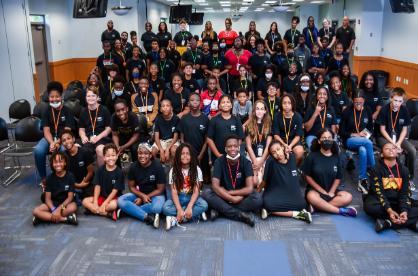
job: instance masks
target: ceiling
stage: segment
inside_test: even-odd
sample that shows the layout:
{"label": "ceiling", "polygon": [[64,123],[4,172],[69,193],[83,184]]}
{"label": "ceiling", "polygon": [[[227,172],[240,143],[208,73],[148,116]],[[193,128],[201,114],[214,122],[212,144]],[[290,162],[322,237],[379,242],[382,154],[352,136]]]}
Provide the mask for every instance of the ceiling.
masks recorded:
{"label": "ceiling", "polygon": [[[294,7],[298,5],[309,4],[314,4],[318,5],[327,4],[332,2],[332,0],[181,0],[180,4],[189,5],[193,5],[193,11],[195,8],[197,12],[220,12],[243,13],[249,11],[261,12],[280,11],[294,11]],[[178,5],[179,0],[155,0],[159,2],[170,5]]]}

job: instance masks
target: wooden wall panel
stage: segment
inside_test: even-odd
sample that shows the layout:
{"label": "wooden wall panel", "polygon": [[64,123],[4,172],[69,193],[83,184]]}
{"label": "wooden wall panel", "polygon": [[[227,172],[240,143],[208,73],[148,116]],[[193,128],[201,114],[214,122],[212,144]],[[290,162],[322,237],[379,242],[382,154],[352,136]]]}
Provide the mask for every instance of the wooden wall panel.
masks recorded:
{"label": "wooden wall panel", "polygon": [[49,63],[50,69],[50,76],[52,80],[60,81],[65,87],[73,80],[79,80],[85,83],[89,73],[95,66],[96,62],[96,58],[73,58],[59,61],[51,62]]}

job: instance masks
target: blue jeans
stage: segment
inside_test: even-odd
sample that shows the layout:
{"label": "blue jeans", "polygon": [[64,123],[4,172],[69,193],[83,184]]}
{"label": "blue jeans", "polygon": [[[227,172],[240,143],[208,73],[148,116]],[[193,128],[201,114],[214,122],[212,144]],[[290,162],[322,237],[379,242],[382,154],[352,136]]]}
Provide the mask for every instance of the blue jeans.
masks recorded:
{"label": "blue jeans", "polygon": [[351,137],[349,138],[348,138],[346,143],[349,150],[358,151],[359,157],[359,178],[360,180],[365,179],[367,179],[367,168],[370,168],[375,166],[374,152],[373,148],[373,144],[371,140],[367,139],[364,137]]}
{"label": "blue jeans", "polygon": [[[41,179],[44,179],[46,176],[46,158],[49,152],[49,142],[44,138],[42,138],[35,147],[34,151],[35,165],[39,174]],[[61,145],[60,151],[64,151],[63,145],[62,147]]]}
{"label": "blue jeans", "polygon": [[313,140],[317,138],[315,135],[309,135],[305,137],[305,142],[309,151],[310,151],[310,148],[312,144]]}
{"label": "blue jeans", "polygon": [[[207,202],[201,197],[199,196],[194,204],[193,208],[192,209],[192,219],[195,220],[200,218],[201,214],[207,210],[208,206]],[[176,216],[177,214],[177,210],[174,202],[170,199],[165,202],[165,203],[163,207],[163,213],[167,216]],[[183,209],[186,209],[188,204],[189,204],[191,198],[191,194],[179,193],[178,195],[180,203]]]}
{"label": "blue jeans", "polygon": [[147,214],[157,214],[161,213],[165,200],[165,196],[161,195],[155,196],[151,198],[151,203],[146,203],[142,205],[138,206],[134,202],[138,197],[132,193],[127,193],[118,198],[118,207],[125,213],[142,221],[143,221]]}

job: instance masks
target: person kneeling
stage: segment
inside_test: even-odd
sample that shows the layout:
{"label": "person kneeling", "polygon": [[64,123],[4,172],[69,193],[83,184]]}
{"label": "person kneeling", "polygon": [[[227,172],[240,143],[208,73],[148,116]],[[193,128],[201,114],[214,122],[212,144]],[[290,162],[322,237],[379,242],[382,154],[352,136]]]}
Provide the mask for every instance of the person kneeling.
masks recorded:
{"label": "person kneeling", "polygon": [[161,213],[163,205],[165,201],[164,190],[166,182],[166,175],[164,169],[159,161],[155,159],[152,159],[152,149],[150,145],[146,143],[140,143],[137,150],[138,161],[135,162],[130,166],[128,176],[128,182],[130,193],[124,195],[118,198],[118,206],[123,212],[144,222],[157,228],[159,227],[159,214]]}
{"label": "person kneeling", "polygon": [[398,150],[397,146],[388,142],[382,147],[382,158],[370,172],[372,184],[368,195],[364,199],[364,210],[370,216],[376,219],[375,229],[377,233],[389,228],[399,228],[406,227],[418,233],[417,227],[418,215],[418,207],[412,207],[410,198],[409,197],[410,193],[409,172],[405,166],[397,162]]}
{"label": "person kneeling", "polygon": [[352,195],[345,191],[338,190],[342,177],[342,167],[340,158],[338,152],[337,144],[335,143],[332,130],[325,128],[319,131],[317,137],[313,142],[311,149],[311,153],[307,156],[303,166],[303,170],[307,184],[306,198],[308,202],[312,207],[321,211],[354,217],[357,215],[357,210],[353,207],[344,207],[351,203],[352,199]]}
{"label": "person kneeling", "polygon": [[186,222],[192,220],[197,220],[202,216],[205,221],[207,215],[203,213],[209,208],[207,202],[199,196],[203,178],[202,171],[198,166],[198,162],[196,154],[193,150],[191,145],[187,144],[182,144],[176,149],[173,166],[169,173],[169,183],[171,187],[172,197],[173,198],[166,201],[163,207],[163,212],[166,216],[166,230],[169,230],[173,226],[177,225],[182,222]]}
{"label": "person kneeling", "polygon": [[260,193],[254,191],[253,178],[253,171],[251,163],[248,159],[239,155],[239,138],[234,135],[227,137],[225,144],[226,155],[222,155],[215,161],[212,180],[212,187],[205,190],[202,195],[204,199],[208,202],[212,209],[211,214],[212,221],[218,217],[218,212],[230,219],[241,221],[252,227],[255,225],[254,218],[249,212],[260,210],[262,205],[262,198]]}
{"label": "person kneeling", "polygon": [[68,161],[67,157],[64,153],[58,152],[54,152],[51,157],[50,162],[53,173],[48,176],[46,180],[44,202],[33,210],[33,224],[34,226],[38,225],[41,221],[57,223],[66,223],[76,225],[78,224],[76,213],[77,206],[74,201],[74,189],[75,180],[73,175],[67,171]]}
{"label": "person kneeling", "polygon": [[93,182],[95,186],[94,191],[94,196],[85,198],[82,202],[83,206],[91,213],[110,218],[116,221],[119,216],[117,201],[118,196],[122,195],[122,191],[124,190],[124,176],[122,170],[116,165],[118,148],[113,144],[108,144],[104,146],[103,151],[104,160],[105,164],[96,170]]}
{"label": "person kneeling", "polygon": [[304,221],[308,223],[312,223],[312,216],[306,209],[306,203],[302,195],[300,188],[295,155],[292,153],[287,153],[286,149],[279,141],[274,141],[269,148],[269,152],[272,157],[266,165],[263,180],[265,184],[265,189],[263,195],[263,202],[264,208],[261,213],[261,218],[266,219],[269,213],[276,216],[290,217]]}

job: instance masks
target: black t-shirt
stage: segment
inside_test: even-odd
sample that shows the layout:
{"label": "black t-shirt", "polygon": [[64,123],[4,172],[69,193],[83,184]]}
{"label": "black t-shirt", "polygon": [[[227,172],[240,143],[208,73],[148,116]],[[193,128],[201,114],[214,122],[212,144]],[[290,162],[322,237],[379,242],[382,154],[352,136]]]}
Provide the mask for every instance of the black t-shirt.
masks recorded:
{"label": "black t-shirt", "polygon": [[280,33],[274,33],[270,31],[266,34],[265,39],[266,41],[267,39],[268,47],[269,45],[270,49],[273,49],[274,44],[277,42],[282,41],[282,38]]}
{"label": "black t-shirt", "polygon": [[267,97],[267,84],[271,82],[272,82],[276,83],[277,87],[280,87],[280,83],[278,79],[276,79],[273,75],[273,78],[269,80],[268,81],[265,77],[261,77],[257,83],[257,87],[256,91],[261,91],[263,97]]}
{"label": "black t-shirt", "polygon": [[268,109],[269,113],[272,118],[273,121],[279,112],[280,110],[280,99],[279,97],[275,97],[275,100],[270,100],[267,96],[264,100]]}
{"label": "black t-shirt", "polygon": [[[276,53],[271,56],[271,63],[275,65],[277,69],[277,74],[281,75],[283,77],[287,76],[289,71],[289,66],[288,61],[286,55]],[[299,63],[298,63],[299,65],[301,64]]]}
{"label": "black t-shirt", "polygon": [[96,186],[100,186],[100,196],[106,198],[109,196],[113,189],[117,189],[117,196],[121,196],[125,187],[124,180],[124,176],[121,168],[117,167],[112,171],[108,171],[105,164],[96,170],[95,175],[93,182]]}
{"label": "black t-shirt", "polygon": [[299,30],[295,30],[289,29],[285,32],[284,39],[285,41],[286,39],[287,44],[293,44],[293,45],[295,48],[298,44],[299,40],[299,36],[301,36],[301,32]]}
{"label": "black t-shirt", "polygon": [[51,174],[47,177],[46,182],[45,192],[50,192],[51,194],[51,200],[55,203],[59,203],[59,204],[65,201],[68,196],[69,191],[70,192],[74,192],[75,191],[74,187],[75,181],[73,174],[67,171],[65,175],[63,177],[59,177],[54,173]]}
{"label": "black t-shirt", "polygon": [[171,75],[176,71],[176,67],[174,63],[169,59],[165,59],[163,62],[163,60],[159,60],[157,64],[159,68],[159,77],[161,77],[166,82],[170,82],[171,80]]}
{"label": "black t-shirt", "polygon": [[[66,127],[73,129],[75,129],[75,125],[74,118],[70,110],[66,106],[62,106],[61,111],[54,109],[51,107],[46,108],[42,115],[41,124],[42,127],[49,127],[52,136],[59,138],[61,134]],[[55,125],[57,122],[57,130],[55,130]],[[55,117],[55,122],[53,121]]]}
{"label": "black t-shirt", "polygon": [[[294,95],[296,102],[296,111],[304,118],[306,114],[307,109],[313,104],[315,103],[316,94],[314,90],[309,90],[305,93],[301,90],[294,93],[292,94]],[[305,95],[306,93],[305,99],[301,95]]]}
{"label": "black t-shirt", "polygon": [[343,107],[347,107],[349,104],[349,99],[346,93],[347,92],[341,92],[340,94],[336,94],[334,91],[330,91],[331,104],[334,109],[335,114],[337,118],[341,119],[342,114],[343,110]]}
{"label": "black t-shirt", "polygon": [[197,154],[199,154],[205,142],[206,136],[208,130],[209,120],[207,116],[202,113],[196,117],[190,113],[181,118],[178,127],[179,132],[184,135],[184,142],[189,143],[193,147]]}
{"label": "black t-shirt", "polygon": [[187,42],[193,37],[191,33],[187,31],[180,31],[176,33],[173,40],[175,41],[177,46],[187,46]]}
{"label": "black t-shirt", "polygon": [[140,75],[144,75],[144,74],[146,71],[146,64],[144,60],[140,58],[139,59],[129,58],[126,64],[126,68],[129,72],[130,77],[132,73],[132,71],[134,68],[138,68],[140,72]]}
{"label": "black t-shirt", "polygon": [[156,80],[151,80],[153,79],[149,78],[150,89],[148,89],[152,92],[156,92],[159,97],[159,95],[160,91],[165,89],[165,80],[161,78],[157,78]]}
{"label": "black t-shirt", "polygon": [[181,93],[177,93],[173,90],[171,89],[167,89],[164,93],[164,99],[168,99],[172,102],[173,112],[176,114],[182,112],[187,105],[189,100],[190,94],[190,90],[187,88],[183,87],[183,89]]}
{"label": "black t-shirt", "polygon": [[160,32],[156,34],[156,36],[159,42],[159,46],[160,48],[164,47],[167,48],[169,40],[173,39],[172,38],[172,36],[170,32]]}
{"label": "black t-shirt", "polygon": [[130,112],[128,114],[128,120],[126,124],[125,124],[118,118],[116,114],[113,114],[111,120],[111,124],[110,124],[112,131],[116,133],[116,134],[119,138],[119,145],[123,145],[127,143],[132,136],[139,131],[139,123],[138,118],[134,113]]}
{"label": "black t-shirt", "polygon": [[114,29],[113,29],[109,32],[107,29],[102,33],[101,37],[101,41],[109,41],[113,45],[115,40],[118,39],[120,39],[120,35],[118,31]]}
{"label": "black t-shirt", "polygon": [[149,32],[144,32],[141,37],[141,41],[143,42],[144,48],[147,52],[151,51],[151,47],[152,39],[157,38],[155,34],[151,31]]}
{"label": "black t-shirt", "polygon": [[236,92],[238,89],[243,88],[247,90],[249,92],[254,92],[254,88],[251,80],[245,79],[247,80],[243,80],[237,79],[232,82],[231,89],[232,92]]}
{"label": "black t-shirt", "polygon": [[101,74],[102,81],[107,79],[107,74],[106,67],[111,66],[114,64],[118,66],[119,73],[124,73],[124,69],[122,60],[120,58],[117,54],[110,52],[109,54],[105,55],[104,53],[99,56],[98,57],[96,61],[96,65],[99,69]]}
{"label": "black t-shirt", "polygon": [[262,78],[264,75],[264,69],[266,65],[270,64],[270,60],[269,56],[265,55],[261,56],[257,54],[255,54],[251,56],[248,62],[248,64],[249,66],[250,64],[252,73],[256,75],[258,79],[259,78]]}
{"label": "black t-shirt", "polygon": [[[231,174],[230,175],[229,167],[227,161],[226,156],[223,156],[215,160],[213,172],[213,178],[216,178],[220,180],[220,186],[224,187],[227,190],[236,190],[244,188],[246,185],[245,181],[247,177],[253,177],[253,171],[252,166],[250,161],[243,156],[239,157],[239,169],[238,167],[238,163],[232,166],[230,166],[231,170]],[[234,188],[233,184],[236,180],[235,186]],[[230,178],[232,174],[232,179]]]}
{"label": "black t-shirt", "polygon": [[296,77],[293,79],[292,79],[288,76],[284,78],[283,83],[281,89],[282,93],[286,93],[293,94],[294,89],[298,81],[298,77]]}
{"label": "black t-shirt", "polygon": [[159,50],[155,51],[151,50],[147,52],[146,59],[149,64],[156,62],[158,62],[160,58],[158,51]]}
{"label": "black t-shirt", "polygon": [[360,93],[364,93],[365,97],[365,106],[367,106],[373,114],[376,110],[377,106],[381,106],[383,105],[381,96],[379,92],[373,93],[372,91],[362,90],[362,89],[358,92]]}
{"label": "black t-shirt", "polygon": [[332,50],[328,48],[325,49],[321,48],[319,53],[320,55],[323,59],[325,63],[325,67],[328,67],[330,59],[334,56],[334,54]]}
{"label": "black t-shirt", "polygon": [[336,36],[337,40],[343,44],[343,48],[345,52],[349,47],[351,42],[351,40],[356,39],[356,36],[354,31],[349,25],[345,30],[342,26],[336,30]]}
{"label": "black t-shirt", "polygon": [[[325,156],[319,151],[315,152],[311,152],[307,157],[304,162],[303,167],[303,171],[305,175],[312,177],[315,182],[328,192],[331,188],[335,179],[342,179],[342,169],[341,160],[338,154],[330,156]],[[309,184],[307,187],[308,190],[313,189]]]}
{"label": "black t-shirt", "polygon": [[341,60],[337,60],[333,57],[331,57],[328,63],[328,72],[336,71],[340,71],[343,67],[344,65],[348,65],[349,63],[347,59],[345,58],[344,58]]}
{"label": "black t-shirt", "polygon": [[197,91],[195,90],[200,90],[200,87],[198,83],[195,78],[192,77],[192,78],[188,80],[186,79],[184,79],[184,81],[183,86],[189,90],[190,92],[191,93]]}
{"label": "black t-shirt", "polygon": [[[254,140],[255,137],[251,136],[251,135],[247,128],[246,132],[246,136],[250,136],[251,142],[251,147],[256,157],[262,157],[263,154],[266,148],[267,143],[267,139],[270,135],[271,137],[271,131],[270,129],[267,136],[263,135],[262,135],[260,140],[259,138],[261,137],[258,137]],[[263,125],[262,123],[260,124],[257,123],[258,131],[260,134],[263,132]]]}
{"label": "black t-shirt", "polygon": [[332,40],[335,35],[335,32],[333,28],[331,27],[327,28],[329,29],[321,28],[319,31],[319,37],[321,38],[326,37],[330,40],[329,41],[330,44]]}
{"label": "black t-shirt", "polygon": [[[391,138],[392,136],[393,128],[396,134],[397,139],[398,139],[403,128],[408,126],[412,123],[408,112],[405,106],[402,105],[398,111],[399,112],[394,112],[391,107],[389,103],[382,108],[376,121],[377,125],[383,125],[386,127],[386,131]],[[393,125],[395,126],[394,129]],[[380,135],[380,130],[379,133]]]}
{"label": "black t-shirt", "polygon": [[[333,107],[330,106],[328,107],[322,111],[320,113],[316,118],[312,127],[310,131],[306,131],[306,136],[313,135],[317,136],[316,135],[319,130],[323,128],[331,128],[332,125],[336,125],[337,124],[336,120],[336,116]],[[314,113],[315,109],[315,106],[310,106],[307,111],[305,115],[304,120],[305,123],[311,118]],[[325,118],[324,126],[322,126],[321,119],[321,118]],[[324,115],[325,111],[326,113],[324,117]]]}
{"label": "black t-shirt", "polygon": [[216,56],[215,56],[212,54],[210,54],[204,62],[203,64],[207,65],[209,70],[211,70],[216,67],[216,68],[220,68],[221,72],[224,68],[226,64],[227,66],[227,62],[223,56],[219,54]]}
{"label": "black t-shirt", "polygon": [[88,173],[87,167],[92,164],[93,164],[94,160],[94,156],[92,155],[90,151],[83,147],[79,147],[76,154],[73,157],[67,150],[66,153],[68,157],[68,171],[72,173],[74,175],[76,183],[80,183]]}
{"label": "black t-shirt", "polygon": [[[90,110],[87,108],[83,109],[80,115],[79,124],[79,128],[84,128],[86,133],[87,137],[94,135],[98,135],[105,130],[106,127],[110,126],[111,115],[105,106],[99,105],[98,110]],[[93,125],[95,121],[95,127],[93,134]]]}
{"label": "black t-shirt", "polygon": [[[192,63],[194,65],[199,65],[203,64],[203,55],[201,51],[199,49],[193,50],[190,49],[183,53],[182,58],[183,61]],[[193,74],[193,76],[194,78],[199,79],[203,78],[202,70],[197,68]]]}
{"label": "black t-shirt", "polygon": [[370,110],[365,106],[362,112],[355,110],[355,116],[354,113],[354,109],[352,105],[344,110],[341,120],[340,129],[340,135],[344,142],[349,138],[350,138],[352,133],[357,133],[356,124],[357,122],[358,126],[358,131],[360,132],[366,128],[371,132],[373,132],[373,125],[372,114]]}
{"label": "black t-shirt", "polygon": [[172,50],[168,49],[167,54],[167,58],[168,58],[174,63],[176,68],[179,68],[179,64],[180,64],[181,57],[180,53],[176,50]]}
{"label": "black t-shirt", "polygon": [[173,138],[174,134],[177,130],[177,126],[180,120],[176,115],[173,115],[171,119],[169,120],[165,120],[162,115],[158,115],[155,120],[154,125],[154,132],[158,132],[160,140],[165,140]]}
{"label": "black t-shirt", "polygon": [[221,113],[210,120],[209,125],[207,136],[214,141],[216,147],[221,154],[225,154],[225,140],[228,136],[232,135],[236,135],[243,140],[244,136],[242,124],[240,120],[237,116],[231,115],[231,118],[227,119],[227,120],[223,118]]}
{"label": "black t-shirt", "polygon": [[[138,109],[138,113],[144,114],[148,114],[153,112],[153,108],[156,100],[152,92],[147,92],[147,95],[144,96],[142,93],[139,93],[134,97],[133,102]],[[134,125],[136,124],[137,126],[138,122],[138,120]]]}
{"label": "black t-shirt", "polygon": [[[273,121],[272,129],[273,135],[279,135],[282,140],[288,144],[290,144],[295,137],[296,136],[302,137],[303,135],[302,123],[302,118],[300,114],[296,112],[295,112],[292,118],[284,118],[283,114],[282,113],[278,113],[275,117]],[[288,141],[286,137],[286,133],[288,133]]]}
{"label": "black t-shirt", "polygon": [[157,184],[166,184],[166,175],[164,169],[158,160],[152,160],[150,165],[147,167],[142,167],[138,161],[132,163],[129,169],[128,176],[128,180],[135,181],[135,185],[138,190],[143,193],[148,194],[157,189]]}

